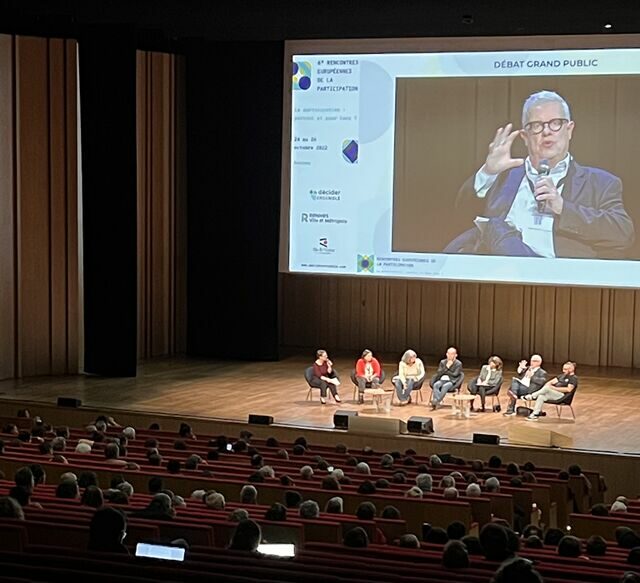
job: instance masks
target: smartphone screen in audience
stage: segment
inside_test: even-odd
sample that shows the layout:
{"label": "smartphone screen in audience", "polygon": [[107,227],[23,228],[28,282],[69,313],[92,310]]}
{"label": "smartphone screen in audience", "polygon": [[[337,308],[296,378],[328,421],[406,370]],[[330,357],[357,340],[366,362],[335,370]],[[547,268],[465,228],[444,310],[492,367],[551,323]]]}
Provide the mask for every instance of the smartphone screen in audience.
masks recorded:
{"label": "smartphone screen in audience", "polygon": [[162,545],[143,543],[138,543],[136,547],[135,557],[140,557],[160,559],[174,561],[184,561],[185,549],[183,548]]}

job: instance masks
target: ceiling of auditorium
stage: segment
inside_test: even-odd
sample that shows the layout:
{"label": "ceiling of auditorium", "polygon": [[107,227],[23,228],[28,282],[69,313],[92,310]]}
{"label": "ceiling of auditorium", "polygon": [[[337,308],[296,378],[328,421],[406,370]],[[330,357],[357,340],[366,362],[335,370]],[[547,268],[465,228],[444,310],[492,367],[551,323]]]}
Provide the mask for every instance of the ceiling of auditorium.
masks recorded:
{"label": "ceiling of auditorium", "polygon": [[[593,2],[589,0],[530,0],[525,2],[513,0],[206,0],[0,0],[0,32],[76,36],[84,27],[101,24],[116,25],[130,28],[138,35],[140,45],[178,47],[182,41],[197,38],[213,40],[276,40],[302,38],[336,38],[497,35],[626,33],[637,32],[640,27],[640,3],[636,0],[622,0]],[[604,29],[606,23],[613,24],[609,32]]]}

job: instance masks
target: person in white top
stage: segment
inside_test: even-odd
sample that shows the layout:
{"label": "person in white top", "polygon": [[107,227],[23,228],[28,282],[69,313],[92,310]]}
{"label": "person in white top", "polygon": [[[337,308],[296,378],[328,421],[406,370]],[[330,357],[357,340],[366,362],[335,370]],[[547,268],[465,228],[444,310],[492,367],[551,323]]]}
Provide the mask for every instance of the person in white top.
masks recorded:
{"label": "person in white top", "polygon": [[[514,129],[512,122],[498,129],[491,143],[484,165],[461,189],[457,204],[468,206],[475,201],[484,203],[484,212],[474,220],[477,226],[457,237],[444,249],[444,253],[475,253],[532,257],[624,257],[623,251],[634,242],[634,226],[624,207],[622,196],[622,184],[619,178],[601,169],[579,165],[571,156],[569,148],[575,126],[568,104],[560,95],[551,91],[541,91],[531,95],[524,103],[522,114],[522,129]],[[512,158],[512,147],[518,136],[525,142],[528,154],[526,158]]]}
{"label": "person in white top", "polygon": [[409,349],[403,355],[399,364],[398,374],[393,379],[396,392],[400,405],[405,405],[411,402],[411,392],[424,379],[426,372],[424,365],[422,361],[413,350]]}

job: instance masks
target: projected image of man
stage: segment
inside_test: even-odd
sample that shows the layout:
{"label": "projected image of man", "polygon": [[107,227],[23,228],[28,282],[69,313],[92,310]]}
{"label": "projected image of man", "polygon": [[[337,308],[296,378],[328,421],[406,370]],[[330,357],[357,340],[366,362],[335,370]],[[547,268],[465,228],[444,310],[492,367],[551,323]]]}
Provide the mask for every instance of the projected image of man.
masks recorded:
{"label": "projected image of man", "polygon": [[[570,154],[570,144],[575,127],[567,102],[555,92],[541,91],[531,95],[523,104],[522,130],[514,130],[511,123],[498,129],[490,145],[485,163],[461,189],[457,201],[458,205],[476,199],[484,200],[484,214],[476,218],[474,227],[457,237],[444,249],[444,253],[472,253],[532,257],[624,257],[624,250],[633,244],[635,228],[623,205],[621,179],[604,170],[580,165]],[[528,152],[526,159],[512,157],[512,146],[519,136],[524,142]]]}

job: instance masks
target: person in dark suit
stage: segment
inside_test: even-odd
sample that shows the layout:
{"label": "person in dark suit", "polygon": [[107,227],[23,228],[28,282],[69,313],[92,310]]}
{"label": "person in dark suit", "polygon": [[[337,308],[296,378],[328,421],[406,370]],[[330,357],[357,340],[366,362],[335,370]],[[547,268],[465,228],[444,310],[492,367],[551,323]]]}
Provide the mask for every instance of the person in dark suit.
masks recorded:
{"label": "person in dark suit", "polygon": [[538,353],[531,356],[529,363],[525,360],[520,361],[517,369],[518,377],[513,378],[509,392],[510,401],[507,411],[503,414],[506,416],[511,416],[515,415],[515,405],[518,398],[534,393],[543,387],[546,382],[546,371],[541,368],[542,358]]}
{"label": "person in dark suit", "polygon": [[[634,242],[634,225],[624,207],[621,180],[606,170],[579,165],[568,152],[574,126],[567,102],[555,92],[541,91],[530,96],[524,104],[522,118],[523,130],[514,130],[511,123],[497,130],[483,167],[464,184],[458,195],[457,205],[481,204],[484,208],[475,220],[476,226],[460,235],[445,247],[444,253],[470,253],[532,257],[614,258],[624,256],[624,251]],[[527,159],[511,157],[512,144],[518,136],[526,143],[528,153]]]}
{"label": "person in dark suit", "polygon": [[433,390],[431,404],[433,410],[436,410],[441,401],[443,400],[447,393],[456,389],[460,386],[463,377],[462,372],[462,363],[457,357],[457,349],[451,346],[446,353],[446,358],[440,361],[437,371],[432,377],[430,384]]}

